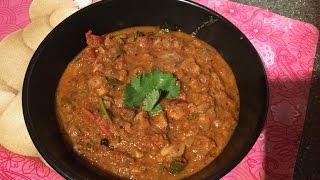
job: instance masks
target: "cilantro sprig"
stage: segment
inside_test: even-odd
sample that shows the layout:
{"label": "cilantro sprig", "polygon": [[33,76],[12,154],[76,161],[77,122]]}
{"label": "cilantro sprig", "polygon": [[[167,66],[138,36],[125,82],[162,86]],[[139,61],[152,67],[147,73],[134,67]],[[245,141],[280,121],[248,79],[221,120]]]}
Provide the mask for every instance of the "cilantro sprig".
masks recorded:
{"label": "cilantro sprig", "polygon": [[142,74],[138,76],[132,78],[129,84],[125,87],[124,94],[124,104],[126,107],[133,108],[139,107],[143,101],[143,110],[151,113],[152,115],[160,113],[163,109],[159,102],[161,97],[166,97],[164,98],[170,99],[174,98],[178,96],[180,92],[180,88],[176,86],[176,79],[171,73],[163,72],[158,70],[154,70],[150,73],[146,74]]}

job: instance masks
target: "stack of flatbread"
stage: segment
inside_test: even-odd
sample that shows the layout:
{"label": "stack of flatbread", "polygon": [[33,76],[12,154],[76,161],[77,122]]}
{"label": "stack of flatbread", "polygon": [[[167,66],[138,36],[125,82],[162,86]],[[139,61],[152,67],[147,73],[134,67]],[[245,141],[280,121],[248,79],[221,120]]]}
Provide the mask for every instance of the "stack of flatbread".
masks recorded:
{"label": "stack of flatbread", "polygon": [[29,10],[29,14],[31,19],[31,23],[23,29],[14,32],[9,35],[0,42],[0,135],[0,144],[11,151],[19,154],[33,156],[40,156],[33,144],[26,128],[22,110],[22,87],[25,73],[30,60],[34,52],[41,42],[50,31],[63,20],[67,17],[81,8],[92,3],[92,0],[33,0]]}

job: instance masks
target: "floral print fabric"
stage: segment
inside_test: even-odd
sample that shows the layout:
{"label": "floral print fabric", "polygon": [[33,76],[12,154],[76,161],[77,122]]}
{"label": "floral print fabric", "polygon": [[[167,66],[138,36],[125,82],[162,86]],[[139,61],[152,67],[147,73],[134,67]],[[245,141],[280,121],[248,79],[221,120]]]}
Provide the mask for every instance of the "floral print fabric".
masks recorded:
{"label": "floral print fabric", "polygon": [[[266,123],[263,131],[256,142],[254,146],[248,154],[232,171],[225,175],[223,179],[228,180],[235,179],[239,180],[256,179],[292,179],[299,142],[305,116],[313,65],[319,33],[317,28],[309,24],[284,17],[259,8],[248,6],[225,0],[194,0],[197,2],[212,9],[226,18],[234,24],[245,34],[255,47],[260,55],[265,66],[269,83],[270,95],[269,101],[270,105]],[[28,157],[15,154],[0,146],[0,179],[64,179],[54,171],[45,165],[40,159],[33,157]],[[0,40],[6,35],[26,25],[29,21],[28,10],[31,0],[0,0]]]}

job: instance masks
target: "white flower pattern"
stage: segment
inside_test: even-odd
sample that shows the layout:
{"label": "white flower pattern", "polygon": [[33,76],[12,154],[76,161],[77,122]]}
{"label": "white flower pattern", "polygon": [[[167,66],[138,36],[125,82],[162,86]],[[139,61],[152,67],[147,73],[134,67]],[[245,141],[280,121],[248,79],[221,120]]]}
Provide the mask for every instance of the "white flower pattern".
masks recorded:
{"label": "white flower pattern", "polygon": [[273,48],[265,43],[262,43],[258,41],[254,40],[251,41],[251,42],[255,47],[258,51],[260,56],[262,59],[265,66],[265,67],[269,67],[273,65],[275,62],[275,54],[272,49]]}

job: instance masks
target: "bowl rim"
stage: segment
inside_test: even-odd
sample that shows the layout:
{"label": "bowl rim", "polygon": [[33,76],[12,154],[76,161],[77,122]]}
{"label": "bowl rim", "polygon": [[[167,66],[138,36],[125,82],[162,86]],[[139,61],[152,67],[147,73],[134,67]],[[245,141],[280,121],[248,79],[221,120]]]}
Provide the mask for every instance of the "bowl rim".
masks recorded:
{"label": "bowl rim", "polygon": [[[56,33],[57,29],[64,24],[69,23],[73,18],[75,16],[91,9],[106,3],[111,3],[117,0],[104,0],[92,4],[84,8],[79,10],[71,15],[65,19],[51,31],[44,39],[38,47],[32,57],[29,63],[24,79],[22,91],[22,100],[23,114],[28,132],[30,136],[32,141],[42,157],[53,169],[61,175],[68,179],[75,179],[62,167],[58,166],[55,159],[51,156],[46,147],[40,146],[41,143],[38,134],[35,129],[29,107],[29,90],[31,77],[35,66],[41,54],[47,45]],[[261,57],[256,49],[247,37],[232,23],[227,19],[217,12],[203,5],[193,1],[189,0],[174,0],[180,3],[185,3],[203,10],[215,15],[219,21],[229,24],[231,28],[239,33],[243,36],[243,39],[249,42],[248,44],[253,52],[259,59],[259,64],[263,72],[264,77],[263,81],[265,84],[265,102],[263,105],[263,114],[261,118],[255,127],[251,136],[250,141],[247,141],[246,148],[241,149],[240,153],[234,158],[228,166],[220,169],[214,174],[206,178],[209,179],[219,179],[221,178],[237,166],[244,158],[249,152],[252,148],[260,135],[265,125],[267,120],[267,116],[269,109],[269,84],[266,71]],[[241,108],[241,100],[240,102],[240,110]]]}

